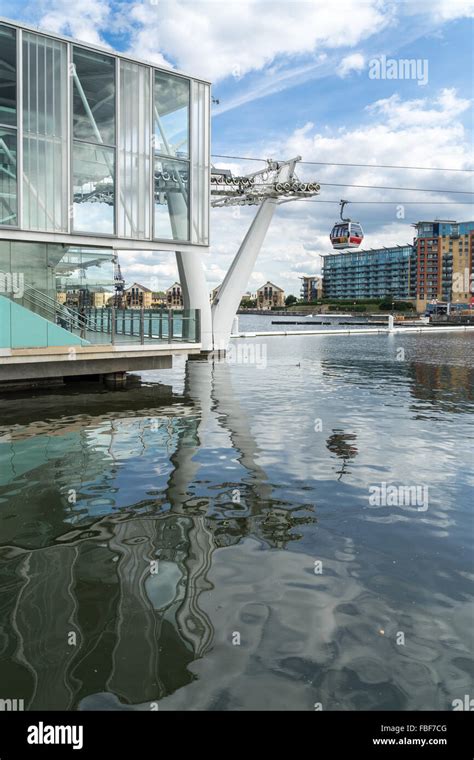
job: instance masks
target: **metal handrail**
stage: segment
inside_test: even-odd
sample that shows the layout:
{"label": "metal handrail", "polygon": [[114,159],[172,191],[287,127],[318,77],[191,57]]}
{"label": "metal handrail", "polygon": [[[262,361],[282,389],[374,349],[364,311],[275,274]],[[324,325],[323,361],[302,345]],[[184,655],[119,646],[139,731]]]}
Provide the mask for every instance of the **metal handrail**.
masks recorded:
{"label": "metal handrail", "polygon": [[45,307],[45,311],[49,311],[49,317],[55,320],[57,316],[61,317],[72,326],[73,329],[84,329],[96,332],[102,332],[92,320],[86,315],[82,316],[72,309],[59,303],[53,298],[27,284],[24,290],[23,298],[31,303],[37,301],[40,306]]}

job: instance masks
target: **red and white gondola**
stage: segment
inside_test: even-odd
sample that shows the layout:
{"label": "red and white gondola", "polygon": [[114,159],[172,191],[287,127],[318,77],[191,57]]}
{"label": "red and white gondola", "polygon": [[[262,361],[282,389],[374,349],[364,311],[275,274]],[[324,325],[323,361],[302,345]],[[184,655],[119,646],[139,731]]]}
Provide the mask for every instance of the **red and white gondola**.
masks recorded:
{"label": "red and white gondola", "polygon": [[364,237],[363,231],[359,222],[352,221],[350,218],[345,219],[342,215],[344,207],[349,201],[340,200],[341,207],[340,212],[341,220],[335,223],[330,234],[330,238],[333,249],[340,249],[355,248],[359,247]]}

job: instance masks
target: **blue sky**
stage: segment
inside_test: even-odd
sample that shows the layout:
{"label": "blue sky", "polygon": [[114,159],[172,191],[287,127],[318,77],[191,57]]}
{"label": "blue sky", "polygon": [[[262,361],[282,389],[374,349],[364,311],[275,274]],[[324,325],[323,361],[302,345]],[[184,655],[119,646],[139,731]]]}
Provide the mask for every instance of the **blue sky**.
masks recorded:
{"label": "blue sky", "polygon": [[[159,0],[140,2],[41,0],[30,3],[0,0],[0,14],[83,40],[101,43],[152,61],[211,79],[219,105],[213,107],[212,144],[213,153],[286,159],[300,153],[306,161],[370,163],[472,169],[473,126],[472,111],[473,0],[435,0],[403,2],[388,0],[226,0]],[[299,288],[299,275],[320,272],[320,254],[328,252],[328,232],[338,212],[336,203],[294,203],[279,207],[248,287],[253,290],[268,278],[295,294]],[[337,201],[340,196],[352,200],[351,214],[362,222],[366,235],[364,247],[405,243],[412,239],[411,223],[422,218],[474,219],[472,206],[460,204],[471,196],[323,187],[319,199]],[[388,185],[472,191],[472,174],[431,171],[382,170],[305,166],[297,173],[324,182]],[[249,225],[255,209],[212,211],[212,246],[205,258],[210,288],[220,282]],[[165,288],[176,276],[174,258],[161,252],[152,260],[137,253],[127,256],[127,278]],[[416,79],[374,79],[369,76],[371,63],[382,56],[395,60],[414,59],[427,67],[427,82],[420,85]],[[260,165],[215,159],[214,163],[240,171],[252,171]],[[396,212],[398,203],[433,200],[433,205],[404,205],[404,219]],[[391,201],[383,205],[363,205],[362,201]]]}

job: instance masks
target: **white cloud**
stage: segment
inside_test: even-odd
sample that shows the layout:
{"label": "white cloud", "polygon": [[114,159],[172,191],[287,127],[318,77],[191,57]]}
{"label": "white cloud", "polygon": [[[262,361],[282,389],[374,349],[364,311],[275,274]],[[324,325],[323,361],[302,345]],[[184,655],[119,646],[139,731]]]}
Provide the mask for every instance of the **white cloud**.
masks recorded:
{"label": "white cloud", "polygon": [[76,3],[65,0],[50,0],[46,2],[40,2],[38,9],[40,13],[39,28],[60,34],[64,34],[88,43],[108,47],[108,44],[100,33],[108,30],[112,17],[112,9],[108,0],[82,0]]}
{"label": "white cloud", "polygon": [[[250,71],[262,71],[280,58],[300,69],[304,57],[311,56],[314,62],[321,62],[329,49],[356,47],[403,16],[424,18],[437,25],[459,18],[471,17],[474,12],[474,0],[434,0],[419,3],[411,2],[395,3],[390,0],[337,0],[337,13],[333,4],[325,0],[235,0],[228,2],[217,0],[162,0],[116,4],[109,0],[83,0],[79,3],[72,3],[68,0],[39,0],[29,12],[40,27],[85,41],[106,46],[105,35],[111,31],[131,36],[130,53],[161,65],[172,66],[218,81],[230,75],[241,77]],[[346,55],[340,65],[340,76],[346,76],[349,71],[360,70],[362,53]],[[285,72],[277,71],[275,77],[285,76]]]}
{"label": "white cloud", "polygon": [[236,2],[216,2],[212,0],[161,0],[156,4],[136,3],[127,13],[127,17],[132,23],[132,52],[143,57],[151,58],[157,53],[176,64],[178,68],[218,81],[231,75],[238,78],[251,71],[261,70],[280,56],[298,57],[315,53],[319,47],[332,48],[353,46],[385,27],[392,18],[391,3],[385,9],[378,0],[338,0],[337,20],[332,5],[325,0],[300,0],[296,2],[285,0],[240,0]]}
{"label": "white cloud", "polygon": [[359,72],[363,70],[365,66],[365,59],[363,55],[359,53],[354,53],[343,58],[337,69],[337,72],[340,77],[343,78],[347,77],[350,73],[354,71]]}
{"label": "white cloud", "polygon": [[[302,274],[316,274],[320,272],[320,254],[330,252],[329,231],[339,212],[337,201],[341,196],[354,202],[348,212],[363,224],[365,233],[363,248],[410,243],[413,237],[411,223],[421,218],[449,217],[462,220],[472,218],[471,206],[457,204],[458,196],[396,190],[390,191],[350,188],[346,184],[459,189],[471,189],[469,175],[440,172],[340,167],[334,166],[298,166],[297,171],[301,177],[328,183],[339,183],[341,187],[322,186],[320,196],[311,203],[291,203],[277,208],[256,266],[260,274],[286,289],[286,293],[299,291],[298,277]],[[350,162],[383,165],[445,166],[451,168],[473,168],[470,138],[459,119],[452,120],[452,113],[462,114],[469,108],[470,102],[451,89],[442,91],[429,98],[403,101],[399,95],[373,103],[367,110],[370,120],[351,129],[329,130],[323,125],[309,123],[276,141],[251,146],[256,154],[284,157],[301,154],[305,161]],[[234,219],[230,209],[219,209],[212,212],[212,261],[218,261],[223,269],[228,267],[251,221],[253,210],[243,210],[240,219]],[[236,173],[250,171],[254,167],[234,165]],[[433,205],[411,205],[412,201],[436,201]],[[372,201],[366,205],[357,205],[354,201]],[[440,201],[454,203],[448,206],[436,204]],[[390,202],[380,206],[381,200]]]}
{"label": "white cloud", "polygon": [[[431,0],[427,4],[427,12],[437,21],[450,21],[459,18],[466,18],[474,16],[474,0]],[[414,3],[411,10],[416,12],[417,7]],[[410,2],[406,5],[412,5]]]}
{"label": "white cloud", "polygon": [[425,98],[402,101],[399,95],[395,94],[388,98],[379,100],[367,107],[367,111],[376,117],[381,116],[385,117],[387,124],[392,128],[409,127],[414,128],[434,125],[438,119],[441,123],[450,118],[454,112],[458,116],[467,110],[471,104],[470,100],[458,97],[455,89],[443,89],[433,101],[429,101]]}
{"label": "white cloud", "polygon": [[[130,52],[161,65],[171,65],[218,81],[230,75],[243,76],[249,72],[258,72],[232,95],[233,105],[294,85],[297,79],[312,76],[316,68],[325,75],[335,74],[334,58],[341,57],[338,73],[342,76],[361,69],[368,54],[364,41],[396,21],[394,17],[413,14],[411,21],[433,25],[471,14],[474,0],[432,0],[428,3],[394,3],[389,0],[341,0],[336,7],[327,0],[307,2],[268,2],[264,0],[233,0],[225,3],[212,0],[164,0],[117,5],[110,0],[84,0],[76,5],[67,0],[45,0],[34,7],[38,25],[96,44],[105,44],[103,35],[109,32],[131,36]],[[444,89],[435,97],[404,100],[398,94],[374,102],[360,118],[364,121],[350,129],[308,124],[276,140],[239,146],[239,153],[283,157],[301,154],[305,160],[454,167],[472,167],[470,142],[460,118],[471,104],[452,89]],[[353,205],[351,213],[362,221],[365,231],[364,247],[408,242],[412,235],[410,225],[419,215],[469,218],[468,206],[405,206],[405,219],[395,218],[396,203],[401,200],[426,200],[430,195],[383,191],[324,186],[316,203],[293,203],[277,209],[251,281],[256,286],[269,279],[291,292],[297,292],[299,274],[320,271],[320,253],[329,251],[328,233],[339,211],[336,204],[318,202],[347,196],[351,200],[391,200],[394,206]],[[313,166],[298,169],[302,177],[313,177],[325,182],[457,188],[469,185],[467,176],[438,172],[418,172]],[[212,251],[204,256],[210,288],[220,283],[249,226],[256,209],[243,209],[239,219],[228,208],[212,211]],[[178,277],[173,254],[132,253],[122,255],[127,281],[137,280],[146,285],[149,277],[157,277],[162,288]],[[456,196],[445,195],[439,199],[451,202]],[[233,171],[243,169],[234,162]]]}
{"label": "white cloud", "polygon": [[[421,218],[445,217],[468,220],[473,213],[468,205],[408,205],[414,201],[456,201],[458,197],[450,195],[350,188],[344,184],[470,189],[470,175],[439,172],[320,166],[300,166],[296,169],[301,177],[328,183],[339,183],[343,187],[322,186],[320,196],[312,203],[298,202],[278,206],[247,288],[253,290],[268,279],[283,287],[287,293],[299,294],[299,277],[305,274],[318,274],[321,270],[321,254],[330,253],[329,232],[339,213],[337,202],[342,196],[354,202],[348,212],[363,224],[365,235],[363,248],[410,243],[413,237],[411,223]],[[460,121],[451,119],[451,113],[462,114],[469,106],[469,101],[460,97],[455,90],[442,90],[435,97],[404,101],[398,95],[373,103],[367,111],[370,121],[350,129],[331,130],[308,123],[276,142],[266,142],[252,148],[259,154],[283,157],[301,154],[306,161],[350,162],[383,165],[445,166],[451,168],[472,168],[471,146],[469,137]],[[237,217],[233,208],[213,209],[211,215],[211,250],[204,257],[209,288],[220,285],[257,209],[250,207],[241,209]],[[161,263],[153,268],[166,286],[176,279],[174,255],[162,254],[166,267]],[[143,281],[154,254],[141,255],[134,252],[130,265],[134,278]],[[255,168],[233,162],[234,173],[245,173]],[[357,205],[355,201],[371,201],[375,203]],[[381,200],[391,203],[379,206]]]}

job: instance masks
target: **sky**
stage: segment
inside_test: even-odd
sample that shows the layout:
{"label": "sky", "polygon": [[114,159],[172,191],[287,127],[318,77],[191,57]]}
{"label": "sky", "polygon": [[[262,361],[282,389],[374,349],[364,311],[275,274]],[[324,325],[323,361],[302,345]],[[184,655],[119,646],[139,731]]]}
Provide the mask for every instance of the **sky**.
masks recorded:
{"label": "sky", "polygon": [[[300,154],[304,161],[369,164],[369,168],[298,165],[298,178],[342,186],[323,185],[315,202],[291,202],[278,207],[248,285],[250,292],[269,280],[297,296],[302,275],[320,273],[322,256],[330,253],[329,232],[339,215],[338,199],[349,199],[348,214],[362,223],[365,235],[363,249],[407,243],[413,239],[412,223],[424,219],[474,220],[471,196],[446,191],[474,191],[472,174],[447,169],[473,169],[473,30],[474,0],[169,0],[83,0],[74,4],[67,0],[0,0],[0,15],[81,40],[102,45],[212,81],[214,97],[220,101],[212,107],[212,154],[286,160]],[[255,214],[255,207],[211,210],[211,248],[203,256],[210,290],[221,282]],[[156,290],[165,288],[178,278],[174,254],[132,252],[120,256],[128,284],[135,280]],[[263,164],[252,161],[228,160],[215,157],[212,163],[240,174],[258,170]],[[440,168],[444,171],[373,168],[373,164]],[[408,78],[398,61],[413,60],[415,67]],[[373,185],[424,189],[415,191],[376,189]],[[367,189],[347,187],[352,184],[373,186]]]}

